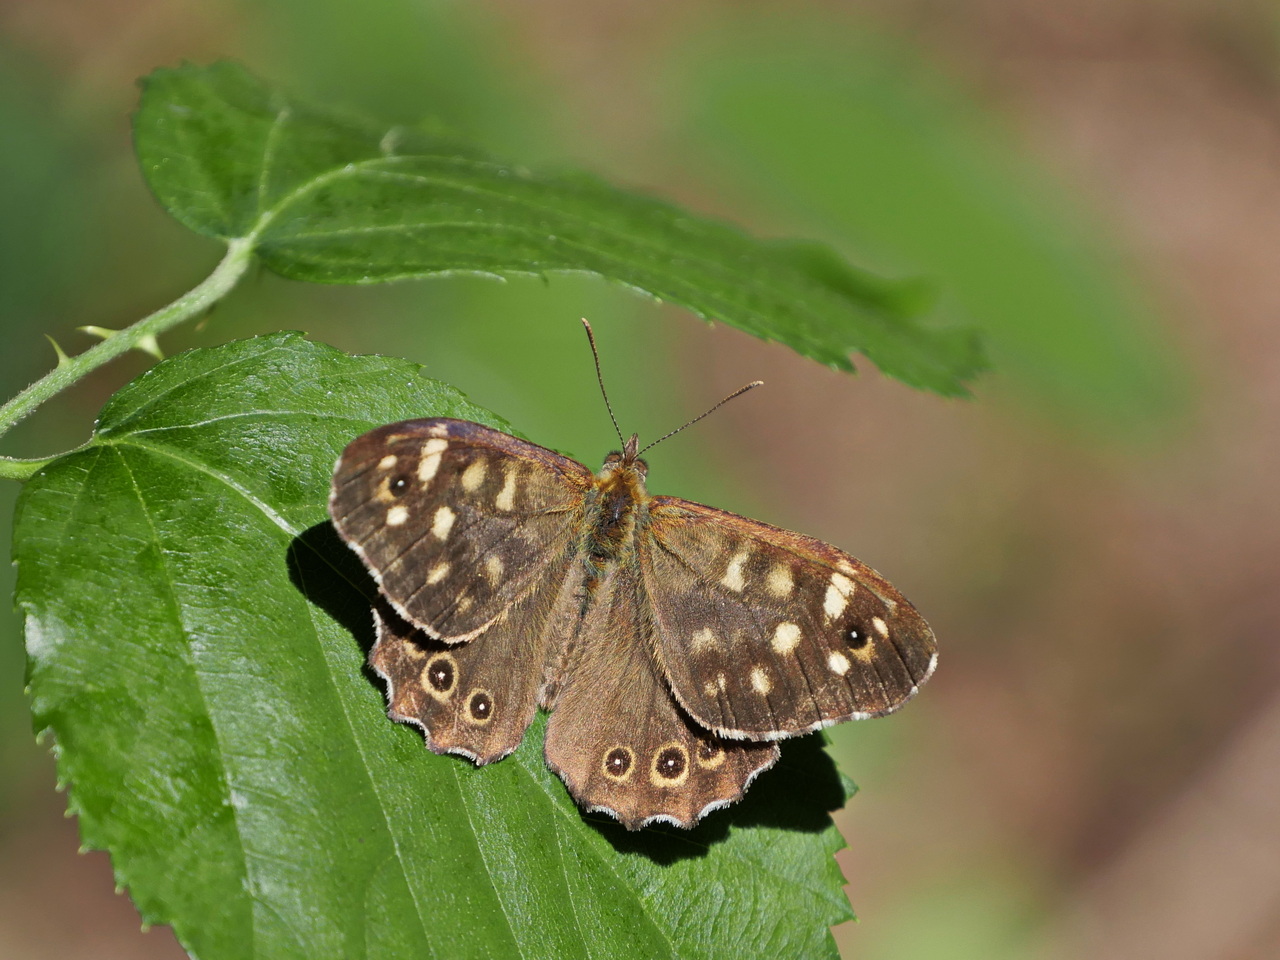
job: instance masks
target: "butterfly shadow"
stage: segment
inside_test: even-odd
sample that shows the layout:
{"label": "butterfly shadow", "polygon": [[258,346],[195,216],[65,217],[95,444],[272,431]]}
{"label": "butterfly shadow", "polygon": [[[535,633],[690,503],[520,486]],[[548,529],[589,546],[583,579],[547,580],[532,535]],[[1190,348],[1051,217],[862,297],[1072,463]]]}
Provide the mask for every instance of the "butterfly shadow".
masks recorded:
{"label": "butterfly shadow", "polygon": [[[374,624],[371,610],[378,595],[377,586],[358,558],[339,537],[330,522],[326,521],[307,529],[293,539],[287,549],[286,560],[290,580],[307,601],[324,611],[355,638],[366,660],[375,640]],[[366,664],[363,670],[373,683],[375,676]]]}
{"label": "butterfly shadow", "polygon": [[631,832],[614,820],[595,814],[583,814],[583,819],[596,828],[619,853],[641,855],[662,866],[707,855],[714,845],[727,839],[731,829],[769,828],[809,833],[821,832],[831,825],[831,812],[843,807],[848,795],[844,781],[825,749],[826,736],[820,732],[782,743],[780,759],[751,784],[742,800],[723,810],[713,812],[695,828],[687,830],[663,824]]}

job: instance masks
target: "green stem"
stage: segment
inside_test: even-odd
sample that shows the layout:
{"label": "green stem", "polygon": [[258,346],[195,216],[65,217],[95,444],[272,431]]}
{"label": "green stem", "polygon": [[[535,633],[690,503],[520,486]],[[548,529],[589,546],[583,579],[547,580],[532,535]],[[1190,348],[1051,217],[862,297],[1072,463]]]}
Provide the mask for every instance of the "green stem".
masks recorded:
{"label": "green stem", "polygon": [[[0,407],[0,437],[6,433],[43,403],[105,363],[134,348],[147,337],[154,337],[182,322],[202,314],[232,289],[251,263],[253,238],[231,239],[226,255],[206,279],[175,301],[72,358],[65,361]],[[49,460],[22,460],[0,457],[0,478],[26,479]]]}
{"label": "green stem", "polygon": [[0,457],[0,479],[11,479],[24,481],[28,479],[44,466],[57,458],[27,459]]}

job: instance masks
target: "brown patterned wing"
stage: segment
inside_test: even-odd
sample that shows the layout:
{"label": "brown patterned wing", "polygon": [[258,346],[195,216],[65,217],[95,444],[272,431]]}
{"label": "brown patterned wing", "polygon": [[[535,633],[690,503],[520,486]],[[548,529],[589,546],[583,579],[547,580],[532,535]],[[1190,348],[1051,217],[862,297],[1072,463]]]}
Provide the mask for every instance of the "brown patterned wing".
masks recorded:
{"label": "brown patterned wing", "polygon": [[587,809],[609,813],[631,831],[658,821],[691,828],[703,815],[740,799],[751,780],[778,759],[777,744],[720,739],[690,720],[674,699],[653,658],[652,620],[636,568],[617,566],[598,586],[578,640],[572,644],[546,733],[545,754],[549,765],[563,779],[574,799]]}
{"label": "brown patterned wing", "polygon": [[681,703],[695,721],[724,736],[769,739],[796,735],[843,720],[880,716],[896,709],[912,697],[931,674],[936,662],[936,643],[928,624],[902,594],[874,570],[829,544],[716,509],[670,497],[654,497],[640,534],[640,562],[653,607],[661,666]]}
{"label": "brown patterned wing", "polygon": [[395,720],[411,723],[423,731],[428,746],[435,752],[460,754],[480,764],[496,761],[513,751],[519,744],[563,652],[566,639],[573,634],[580,616],[580,595],[584,569],[579,563],[560,567],[559,574],[512,605],[496,622],[469,643],[450,645],[417,629],[398,616],[384,601],[374,607],[377,638],[369,658],[370,665],[387,683],[388,714]]}
{"label": "brown patterned wing", "polygon": [[397,613],[432,636],[456,643],[475,638],[542,579],[555,577],[569,561],[582,526],[584,494],[594,480],[587,468],[549,450],[472,422],[441,418],[396,422],[361,435],[345,449],[335,468],[329,508],[335,527],[346,542],[358,553]]}

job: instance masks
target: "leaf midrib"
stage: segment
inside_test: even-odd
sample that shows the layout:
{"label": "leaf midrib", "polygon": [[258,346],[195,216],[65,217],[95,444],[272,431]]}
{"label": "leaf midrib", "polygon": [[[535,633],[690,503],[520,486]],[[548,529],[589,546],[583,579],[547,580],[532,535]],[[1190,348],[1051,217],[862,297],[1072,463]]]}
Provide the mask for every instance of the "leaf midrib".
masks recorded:
{"label": "leaf midrib", "polygon": [[[599,235],[618,240],[629,246],[646,249],[660,260],[666,249],[646,236],[602,227],[600,223],[575,212],[553,207],[478,184],[425,174],[379,169],[377,165],[398,161],[409,162],[427,159],[441,160],[463,166],[509,169],[500,165],[464,159],[423,155],[402,155],[393,157],[374,157],[333,169],[302,184],[272,207],[251,233],[256,236],[263,234],[270,221],[278,217],[285,207],[328,182],[346,179],[358,180],[362,175],[376,175],[388,179],[406,180],[499,200],[520,207],[532,215],[545,215],[561,221],[570,221]],[[756,280],[759,271],[736,268],[733,264],[712,261],[694,253],[682,253],[682,258],[692,262],[709,275],[721,277],[726,283]],[[390,224],[371,228],[369,232],[394,232],[407,229],[425,229],[442,225],[437,223]],[[533,233],[529,228],[520,228],[510,224],[458,221],[458,225]],[[342,235],[346,229],[280,237],[278,242],[284,243],[296,239],[313,239]],[[600,251],[578,241],[577,246],[607,260],[625,262],[621,257]],[[531,181],[539,186],[558,186],[552,181]],[[751,283],[761,289],[776,290],[775,285]],[[800,300],[806,312],[812,309],[806,301]],[[769,270],[769,276],[777,275],[775,270]],[[562,240],[567,246],[574,243]]]}

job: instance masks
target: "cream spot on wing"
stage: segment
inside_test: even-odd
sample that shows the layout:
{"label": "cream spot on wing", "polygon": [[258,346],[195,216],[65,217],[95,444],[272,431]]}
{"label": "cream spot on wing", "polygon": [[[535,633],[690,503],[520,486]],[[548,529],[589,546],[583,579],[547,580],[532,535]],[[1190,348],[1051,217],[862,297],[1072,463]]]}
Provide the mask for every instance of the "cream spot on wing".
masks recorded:
{"label": "cream spot on wing", "polygon": [[447,436],[448,431],[446,426],[442,424],[434,424],[428,431],[429,436],[438,438]]}
{"label": "cream spot on wing", "polygon": [[443,453],[448,448],[448,441],[444,439],[431,439],[424,444],[422,450],[423,455],[418,466],[418,477],[420,482],[425,485],[431,481],[437,473],[442,459]]}
{"label": "cream spot on wing", "polygon": [[824,611],[828,619],[834,619],[842,613],[848,604],[848,597],[853,593],[855,586],[851,580],[839,573],[833,573],[824,600]]}
{"label": "cream spot on wing", "polygon": [[847,657],[838,652],[832,652],[828,658],[828,665],[832,672],[842,676],[846,674],[850,668],[851,664]]}
{"label": "cream spot on wing", "polygon": [[743,569],[750,556],[749,550],[743,549],[733,556],[729,562],[721,583],[726,587],[740,593],[745,587],[745,579],[743,573]]}
{"label": "cream spot on wing", "polygon": [[756,666],[751,670],[750,679],[753,690],[762,695],[768,694],[772,688],[772,684],[765,670],[761,666]]}
{"label": "cream spot on wing", "polygon": [[431,569],[426,579],[427,585],[433,585],[439,582],[448,574],[450,566],[447,562],[441,562]]}
{"label": "cream spot on wing", "polygon": [[718,640],[712,629],[704,627],[692,635],[692,648],[694,652],[701,652],[717,647]]}
{"label": "cream spot on wing", "polygon": [[504,567],[502,559],[496,555],[489,555],[485,562],[485,571],[490,581],[496,583],[502,575]]}
{"label": "cream spot on wing", "polygon": [[717,687],[720,692],[725,692],[727,689],[727,676],[722,672],[717,674],[716,682]]}
{"label": "cream spot on wing", "polygon": [[887,638],[889,634],[888,628],[884,620],[878,617],[872,617],[872,623],[877,632],[883,637]]}
{"label": "cream spot on wing", "polygon": [[487,471],[487,460],[479,459],[472,462],[464,471],[461,476],[461,484],[466,492],[473,493],[482,485]]}
{"label": "cream spot on wing", "polygon": [[718,691],[718,687],[716,681],[708,681],[704,686],[704,692],[707,697],[715,697]]}
{"label": "cream spot on wing", "polygon": [[800,627],[796,623],[784,622],[779,624],[775,631],[772,641],[772,648],[780,654],[787,654],[794,650],[799,644],[801,633]]}
{"label": "cream spot on wing", "polygon": [[837,563],[837,569],[849,574],[854,574],[857,572],[855,567],[846,560],[842,560]]}
{"label": "cream spot on wing", "polygon": [[504,470],[504,484],[495,500],[495,505],[499,510],[510,511],[514,508],[516,485],[516,470],[509,466]]}
{"label": "cream spot on wing", "polygon": [[474,602],[473,598],[464,594],[455,602],[455,609],[458,614],[464,614],[473,606]]}
{"label": "cream spot on wing", "polygon": [[770,593],[779,598],[786,598],[790,595],[794,587],[794,578],[790,565],[786,563],[779,563],[772,568],[767,577],[766,586]]}
{"label": "cream spot on wing", "polygon": [[439,508],[435,514],[432,526],[432,533],[437,539],[446,540],[457,516],[447,505]]}
{"label": "cream spot on wing", "polygon": [[409,515],[409,511],[407,507],[403,505],[395,505],[388,510],[386,516],[386,524],[390,526],[399,526],[405,523]]}
{"label": "cream spot on wing", "polygon": [[836,589],[833,585],[828,587],[825,597],[823,609],[827,619],[833,619],[839,616],[845,608],[847,604],[847,598]]}
{"label": "cream spot on wing", "polygon": [[398,460],[397,455],[386,455],[378,462],[378,468],[382,470],[388,470],[395,466]]}

